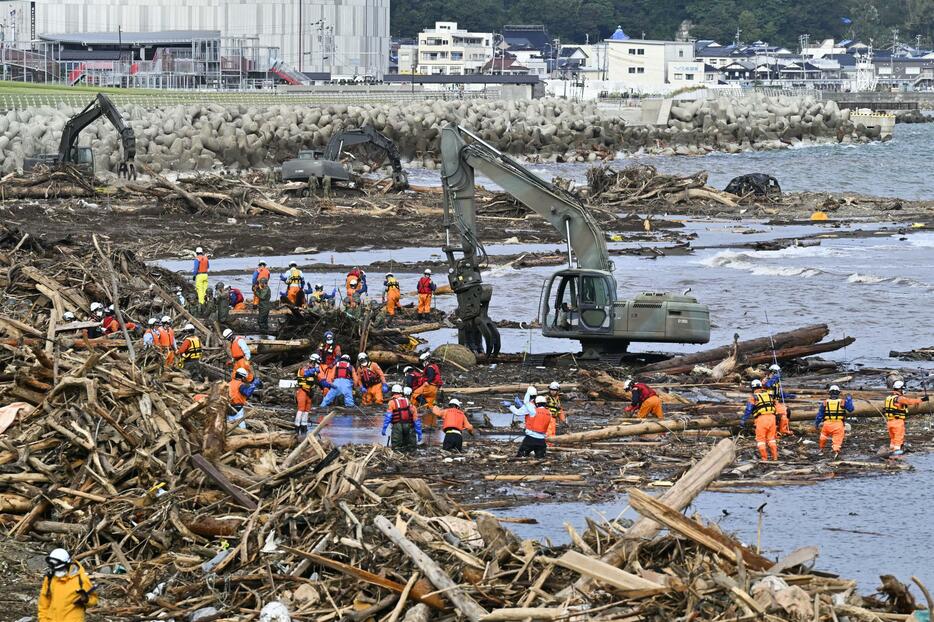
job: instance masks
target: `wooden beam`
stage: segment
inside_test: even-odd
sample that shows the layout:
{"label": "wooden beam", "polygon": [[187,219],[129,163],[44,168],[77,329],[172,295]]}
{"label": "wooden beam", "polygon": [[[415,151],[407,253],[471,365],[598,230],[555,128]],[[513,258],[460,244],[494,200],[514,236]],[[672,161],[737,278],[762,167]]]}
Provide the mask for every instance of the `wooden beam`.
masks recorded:
{"label": "wooden beam", "polygon": [[255,510],[257,506],[256,502],[243,490],[235,485],[201,454],[196,454],[191,457],[191,462],[216,484],[236,501],[240,505],[249,510]]}

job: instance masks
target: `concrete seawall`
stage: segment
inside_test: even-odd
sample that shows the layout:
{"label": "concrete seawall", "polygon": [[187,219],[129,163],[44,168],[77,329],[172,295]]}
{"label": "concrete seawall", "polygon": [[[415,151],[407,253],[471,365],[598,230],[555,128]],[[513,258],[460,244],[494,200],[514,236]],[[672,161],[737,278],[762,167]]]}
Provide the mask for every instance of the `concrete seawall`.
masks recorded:
{"label": "concrete seawall", "polygon": [[[303,148],[324,146],[335,131],[370,123],[396,141],[404,158],[435,168],[441,127],[448,122],[461,123],[501,150],[517,156],[533,156],[542,159],[596,159],[599,153],[642,150],[661,153],[696,154],[714,150],[773,149],[804,141],[856,142],[874,139],[871,131],[851,125],[848,112],[840,110],[834,102],[757,98],[722,99],[675,103],[668,127],[627,126],[622,119],[599,114],[596,104],[556,99],[525,101],[432,101],[391,104],[250,107],[241,105],[179,106],[148,110],[141,106],[125,106],[122,111],[137,136],[137,163],[151,166],[155,171],[172,170],[180,172],[224,167],[253,168],[277,165]],[[56,151],[64,123],[79,110],[64,106],[9,111],[0,116],[0,170],[7,172],[21,168],[24,156]],[[99,169],[115,170],[122,156],[117,136],[113,128],[101,120],[84,131],[80,143],[94,148]]]}

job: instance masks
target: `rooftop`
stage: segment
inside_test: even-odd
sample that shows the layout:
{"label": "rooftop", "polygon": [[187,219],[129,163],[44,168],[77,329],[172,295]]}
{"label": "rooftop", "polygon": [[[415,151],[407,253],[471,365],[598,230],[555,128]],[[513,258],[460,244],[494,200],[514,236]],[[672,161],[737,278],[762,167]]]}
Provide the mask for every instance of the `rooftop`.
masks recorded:
{"label": "rooftop", "polygon": [[143,32],[99,32],[52,34],[40,34],[39,38],[48,41],[86,46],[101,45],[113,45],[132,46],[189,43],[194,40],[216,40],[221,38],[220,30],[171,30],[169,31]]}

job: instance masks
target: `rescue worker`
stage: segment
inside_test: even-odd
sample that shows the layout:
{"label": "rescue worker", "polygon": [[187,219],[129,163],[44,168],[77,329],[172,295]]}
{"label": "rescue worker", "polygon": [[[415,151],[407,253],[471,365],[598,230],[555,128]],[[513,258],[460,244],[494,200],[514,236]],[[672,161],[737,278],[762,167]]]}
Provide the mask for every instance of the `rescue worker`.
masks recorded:
{"label": "rescue worker", "polygon": [[232,370],[234,377],[239,369],[244,369],[247,373],[247,382],[253,382],[255,376],[251,362],[252,354],[248,344],[244,337],[235,335],[233,331],[228,328],[223,331],[222,335],[230,344],[230,352],[232,360]]}
{"label": "rescue worker", "polygon": [[845,419],[846,413],[855,411],[851,395],[847,395],[845,399],[840,399],[840,388],[836,385],[832,385],[829,389],[829,398],[821,402],[815,420],[815,427],[819,432],[819,448],[822,453],[828,439],[832,439],[833,458],[837,458],[845,438]]}
{"label": "rescue worker", "polygon": [[[101,325],[104,334],[108,335],[112,335],[122,331],[121,327],[112,306],[111,306],[102,318]],[[129,333],[136,330],[137,326],[134,322],[124,320],[124,325]]]}
{"label": "rescue worker", "polygon": [[777,431],[776,427],[775,406],[772,393],[763,386],[761,380],[755,379],[751,381],[752,392],[745,407],[745,411],[741,419],[741,425],[745,427],[750,416],[754,417],[757,448],[762,461],[768,461],[770,452],[773,460],[778,461]]}
{"label": "rescue worker", "polygon": [[320,369],[320,358],[316,353],[312,353],[309,358],[309,363],[304,365],[297,371],[296,412],[294,423],[296,435],[302,438],[308,433],[308,416],[313,407],[313,394],[314,386],[318,385]]}
{"label": "rescue worker", "polygon": [[187,372],[196,380],[203,380],[204,376],[201,361],[203,354],[201,339],[195,333],[195,327],[189,323],[184,326],[181,331],[185,336],[178,348],[177,353],[179,357],[179,366]]}
{"label": "rescue worker", "polygon": [[232,310],[239,311],[245,310],[246,307],[245,302],[245,298],[241,290],[237,288],[231,287],[228,290],[228,294],[229,304]]}
{"label": "rescue worker", "polygon": [[349,308],[355,308],[362,303],[362,283],[356,278],[349,278],[347,282],[346,289],[347,298],[346,299],[346,306]]}
{"label": "rescue worker", "polygon": [[187,302],[185,296],[181,287],[177,285],[175,292],[176,299],[178,303],[181,307],[186,308]]}
{"label": "rescue worker", "polygon": [[564,424],[566,421],[566,416],[561,404],[560,385],[556,380],[549,384],[549,393],[546,395],[547,401],[546,405],[552,417],[552,421],[546,436],[551,437],[556,436],[558,423]]}
{"label": "rescue worker", "polygon": [[405,366],[403,370],[403,387],[409,389],[410,393],[421,386],[425,380],[422,371],[412,366]]}
{"label": "rescue worker", "polygon": [[765,387],[771,390],[775,404],[778,430],[777,431],[778,436],[782,436],[789,435],[793,433],[790,428],[790,411],[785,402],[788,400],[795,399],[796,395],[786,393],[781,380],[781,368],[776,362],[769,366],[769,375],[763,383]]}
{"label": "rescue worker", "polygon": [[197,295],[199,304],[203,306],[209,286],[208,282],[209,260],[204,250],[200,246],[195,249],[196,255],[194,259],[192,271],[192,277]]}
{"label": "rescue worker", "polygon": [[340,357],[342,353],[340,345],[335,343],[334,334],[330,331],[324,332],[324,341],[318,345],[317,352],[321,360],[322,365],[327,368],[331,368]]}
{"label": "rescue worker", "polygon": [[547,431],[551,423],[551,414],[547,407],[547,397],[543,395],[536,395],[534,415],[526,414],[525,419],[525,430],[524,437],[517,454],[520,457],[525,457],[534,452],[536,458],[543,459],[546,454],[547,445],[545,439]]}
{"label": "rescue worker", "polygon": [[230,308],[230,295],[225,286],[221,281],[215,285],[214,302],[217,321],[222,324],[225,324],[228,320]]}
{"label": "rescue worker", "polygon": [[268,279],[261,277],[253,289],[254,295],[254,302],[257,306],[258,312],[258,327],[261,332],[265,333],[269,333],[269,316],[272,309],[271,290],[268,285]]}
{"label": "rescue worker", "polygon": [[148,327],[143,335],[143,348],[146,349],[155,348],[158,335],[159,335],[160,329],[156,318],[151,318],[147,321]]}
{"label": "rescue worker", "polygon": [[357,280],[361,296],[365,295],[368,290],[366,272],[355,266],[348,274],[345,280],[348,286],[353,279]]}
{"label": "rescue worker", "polygon": [[424,365],[424,369],[422,373],[424,380],[418,387],[413,387],[413,392],[412,399],[417,405],[422,398],[425,404],[429,409],[433,408],[436,402],[439,389],[443,384],[440,368],[437,363],[432,361],[430,352],[425,352],[420,357],[420,362]]}
{"label": "rescue worker", "polygon": [[637,418],[644,419],[650,414],[654,416],[660,420],[664,418],[663,410],[661,400],[655,391],[645,383],[635,382],[631,379],[627,379],[623,385],[623,389],[631,392],[631,405],[626,407],[624,412],[630,412],[637,411]]}
{"label": "rescue worker", "polygon": [[390,326],[392,324],[398,309],[400,309],[401,292],[400,285],[393,273],[387,273],[384,282],[384,299],[386,312],[389,318],[388,323]]}
{"label": "rescue worker", "polygon": [[254,295],[253,298],[253,305],[256,306],[260,303],[260,299],[257,295],[257,289],[261,280],[265,280],[267,284],[271,276],[270,272],[265,261],[262,260],[258,262],[258,266],[254,271],[251,282],[252,290]]}
{"label": "rescue worker", "polygon": [[886,397],[883,412],[886,420],[890,441],[890,449],[893,455],[902,455],[905,435],[905,426],[910,407],[919,405],[929,400],[929,396],[925,395],[921,398],[911,398],[904,394],[905,382],[897,379],[892,386],[892,394]]}
{"label": "rescue worker", "polygon": [[306,292],[308,303],[311,306],[329,307],[333,305],[333,301],[336,295],[336,290],[333,290],[331,294],[326,294],[324,291],[324,285],[317,282],[311,290],[310,285],[306,287]]}
{"label": "rescue worker", "polygon": [[171,318],[168,316],[161,317],[161,327],[159,333],[159,342],[156,343],[162,351],[165,357],[165,365],[170,367],[174,364],[175,358],[175,352],[177,348],[177,344]]}
{"label": "rescue worker", "polygon": [[359,379],[355,370],[351,364],[349,355],[343,354],[334,366],[329,369],[327,380],[329,390],[321,402],[321,408],[327,408],[339,397],[343,397],[344,407],[356,407],[353,396],[353,386],[359,386]]}
{"label": "rescue worker", "polygon": [[400,384],[393,385],[387,411],[382,426],[381,434],[385,437],[388,427],[392,426],[390,438],[391,448],[399,450],[414,450],[422,440],[422,431],[421,422],[415,409],[408,398],[403,395],[404,389]]}
{"label": "rescue worker", "polygon": [[463,433],[465,429],[473,436],[475,431],[462,408],[461,402],[455,398],[451,398],[448,402],[448,407],[443,409],[436,407],[432,408],[433,414],[441,419],[441,427],[444,434],[442,449],[459,452],[463,450]]}
{"label": "rescue worker", "polygon": [[90,305],[91,316],[89,317],[89,321],[94,321],[99,323],[97,326],[86,329],[88,338],[98,338],[103,336],[103,329],[101,323],[104,316],[104,308],[102,304],[98,302],[92,302]]}
{"label": "rescue worker", "polygon": [[423,275],[419,280],[417,284],[418,303],[417,310],[417,316],[421,319],[428,319],[432,308],[432,298],[435,291],[436,287],[431,278],[432,271],[426,268]]}
{"label": "rescue worker", "polygon": [[42,583],[38,599],[38,622],[84,622],[87,608],[96,606],[99,600],[96,589],[86,571],[80,563],[73,560],[68,552],[61,548],[55,548],[45,559],[48,569]]}
{"label": "rescue worker", "polygon": [[259,378],[252,381],[248,380],[248,371],[243,368],[239,368],[234,373],[233,377],[229,383],[228,388],[229,407],[227,419],[227,423],[231,425],[236,424],[238,428],[246,429],[245,414],[245,409],[249,399],[261,385]]}
{"label": "rescue worker", "polygon": [[535,399],[537,396],[537,391],[536,387],[530,385],[527,389],[524,398],[521,400],[515,395],[513,403],[506,401],[502,402],[504,406],[508,406],[513,415],[513,425],[515,422],[515,417],[523,417],[534,416],[535,412]]}
{"label": "rescue worker", "polygon": [[290,262],[289,269],[280,276],[280,280],[287,285],[286,300],[293,305],[299,306],[303,304],[305,281],[303,274],[299,269],[296,262]]}
{"label": "rescue worker", "polygon": [[384,398],[384,389],[386,382],[385,374],[376,362],[370,361],[366,353],[362,352],[358,354],[357,376],[359,380],[362,396],[362,404],[365,405],[373,404],[382,405]]}

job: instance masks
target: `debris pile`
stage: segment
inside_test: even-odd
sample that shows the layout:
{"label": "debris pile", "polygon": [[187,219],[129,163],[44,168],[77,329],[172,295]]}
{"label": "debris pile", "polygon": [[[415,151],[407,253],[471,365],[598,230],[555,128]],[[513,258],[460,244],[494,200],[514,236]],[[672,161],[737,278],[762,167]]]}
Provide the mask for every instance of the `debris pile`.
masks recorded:
{"label": "debris pile", "polygon": [[681,202],[699,200],[719,203],[728,207],[736,207],[739,197],[716,189],[707,185],[707,172],[700,172],[688,177],[660,174],[655,167],[648,165],[633,165],[618,171],[606,165],[592,168],[587,171],[588,195],[591,202],[599,205],[617,207],[637,206],[641,209],[646,208],[667,209]]}

